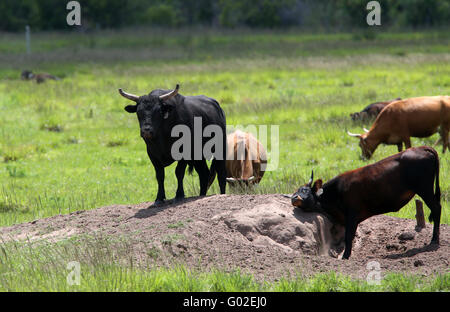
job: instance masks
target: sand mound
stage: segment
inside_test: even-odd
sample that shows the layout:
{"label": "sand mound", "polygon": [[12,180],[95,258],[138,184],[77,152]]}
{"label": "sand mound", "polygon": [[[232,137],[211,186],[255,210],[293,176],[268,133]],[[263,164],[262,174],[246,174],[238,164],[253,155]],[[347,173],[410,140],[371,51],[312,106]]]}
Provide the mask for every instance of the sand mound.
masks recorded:
{"label": "sand mound", "polygon": [[379,262],[382,273],[397,271],[424,274],[448,272],[450,248],[450,227],[441,224],[440,246],[430,246],[432,227],[428,222],[425,229],[415,232],[415,220],[401,219],[382,215],[370,218],[359,225],[353,244],[352,255],[349,260],[341,260],[337,256],[343,252],[343,229],[335,228],[325,216],[315,213],[306,213],[290,205],[290,200],[280,195],[226,195],[191,198],[178,202],[169,201],[165,206],[154,207],[151,202],[134,205],[117,205],[62,215],[7,227],[0,228],[0,240],[5,241],[12,239],[35,242],[42,241],[52,243],[72,237],[107,238],[109,242],[117,241],[119,245],[110,247],[114,249],[125,248],[124,259],[134,258],[132,263],[146,267],[171,265],[181,263],[189,267],[205,270],[216,268],[227,270],[238,268],[259,278],[276,279],[289,273],[313,274],[318,272],[335,271],[365,279],[368,273],[367,264],[372,261]]}
{"label": "sand mound", "polygon": [[273,201],[269,203],[258,205],[253,208],[245,208],[240,211],[232,213],[224,217],[224,221],[230,228],[238,231],[256,246],[265,247],[270,244],[274,244],[283,248],[287,251],[299,251],[305,254],[316,255],[320,255],[329,254],[335,256],[343,250],[344,246],[343,240],[344,236],[343,227],[338,229],[323,215],[315,213],[306,213],[299,209],[293,209],[291,205],[278,201]]}

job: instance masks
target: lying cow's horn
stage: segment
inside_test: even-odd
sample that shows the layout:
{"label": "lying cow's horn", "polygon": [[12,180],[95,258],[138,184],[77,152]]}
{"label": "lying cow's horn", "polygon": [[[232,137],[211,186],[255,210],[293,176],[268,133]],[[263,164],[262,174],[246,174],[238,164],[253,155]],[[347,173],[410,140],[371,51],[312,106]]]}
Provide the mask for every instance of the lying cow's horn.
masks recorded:
{"label": "lying cow's horn", "polygon": [[236,179],[234,178],[229,177],[231,178],[226,178],[227,183],[228,182],[232,182],[236,181]]}
{"label": "lying cow's horn", "polygon": [[359,134],[354,134],[348,131],[347,130],[347,134],[353,137],[359,137],[360,139],[361,135]]}
{"label": "lying cow's horn", "polygon": [[367,133],[369,132],[369,130],[365,128],[362,129]]}
{"label": "lying cow's horn", "polygon": [[167,100],[177,95],[178,93],[179,88],[179,84],[177,84],[175,89],[172,91],[166,94],[160,96],[158,97],[162,100]]}
{"label": "lying cow's horn", "polygon": [[254,180],[255,178],[256,177],[252,176],[248,178],[248,182],[250,182]]}
{"label": "lying cow's horn", "polygon": [[313,171],[312,169],[311,177],[308,183],[308,186],[311,186],[313,181]]}
{"label": "lying cow's horn", "polygon": [[140,97],[126,92],[124,92],[120,87],[119,90],[118,90],[121,95],[126,98],[133,101],[137,102],[139,98]]}

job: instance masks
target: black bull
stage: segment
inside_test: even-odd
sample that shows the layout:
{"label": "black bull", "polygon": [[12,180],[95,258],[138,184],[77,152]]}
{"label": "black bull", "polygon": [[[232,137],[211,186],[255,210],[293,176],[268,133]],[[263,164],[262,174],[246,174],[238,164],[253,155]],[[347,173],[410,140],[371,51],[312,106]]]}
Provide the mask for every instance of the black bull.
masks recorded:
{"label": "black bull", "polygon": [[194,117],[201,117],[201,134],[208,125],[215,125],[221,128],[223,136],[223,158],[215,157],[212,164],[216,169],[221,193],[225,194],[226,184],[225,156],[226,152],[226,121],[225,114],[216,100],[205,96],[184,96],[178,93],[179,85],[173,90],[154,90],[147,95],[139,96],[127,93],[119,89],[119,93],[124,97],[137,103],[135,105],[126,105],[125,110],[130,113],[137,113],[140,126],[140,133],[147,146],[147,153],[155,169],[158,186],[158,191],[155,204],[160,204],[166,199],[164,185],[164,168],[172,164],[175,160],[172,154],[172,144],[180,138],[171,136],[173,128],[178,125],[188,126],[191,136],[190,144],[191,156],[179,160],[175,172],[178,183],[176,194],[176,199],[184,199],[183,181],[187,165],[198,173],[200,181],[200,195],[206,195],[210,171],[207,166],[206,160],[203,154],[203,148],[208,138],[201,137],[201,157],[195,157],[194,152],[198,154],[194,147],[195,140]]}
{"label": "black bull", "polygon": [[[417,194],[422,198],[431,211],[429,220],[434,222],[433,233],[431,243],[439,244],[439,228],[441,212],[439,178],[439,160],[437,152],[433,148],[424,146],[423,147],[411,148],[370,165],[343,173],[322,185],[322,180],[313,181],[313,174],[309,183],[301,187],[291,198],[293,205],[308,211],[319,211],[325,213],[336,223],[345,226],[345,250],[342,259],[348,259],[351,253],[352,243],[358,224],[371,216],[385,213],[398,211],[404,206]],[[435,183],[435,191],[432,190]]]}

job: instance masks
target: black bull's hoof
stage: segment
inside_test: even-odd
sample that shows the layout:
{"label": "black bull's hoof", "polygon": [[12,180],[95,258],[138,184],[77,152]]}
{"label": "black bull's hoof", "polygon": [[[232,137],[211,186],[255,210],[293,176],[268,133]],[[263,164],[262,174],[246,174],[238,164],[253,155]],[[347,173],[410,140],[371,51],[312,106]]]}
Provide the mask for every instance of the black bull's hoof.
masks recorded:
{"label": "black bull's hoof", "polygon": [[158,199],[149,207],[157,207],[161,206],[165,204],[165,200],[159,199]]}

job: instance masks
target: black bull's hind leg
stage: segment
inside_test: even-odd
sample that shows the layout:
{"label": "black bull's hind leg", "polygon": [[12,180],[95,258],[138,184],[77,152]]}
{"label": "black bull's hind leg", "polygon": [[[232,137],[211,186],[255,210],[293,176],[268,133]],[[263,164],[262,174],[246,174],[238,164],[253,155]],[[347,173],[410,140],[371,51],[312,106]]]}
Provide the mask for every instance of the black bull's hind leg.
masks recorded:
{"label": "black bull's hind leg", "polygon": [[210,172],[209,170],[205,159],[199,161],[195,161],[194,165],[194,169],[195,169],[199,176],[200,184],[200,196],[202,196],[206,195],[207,191],[209,178]]}
{"label": "black bull's hind leg", "polygon": [[[221,194],[225,194],[226,190],[226,180],[227,176],[226,167],[226,161],[228,145],[226,136],[224,136],[224,139],[222,147],[223,149],[223,156],[221,159],[217,160],[216,167],[218,177],[218,181]],[[226,133],[225,129],[223,133]]]}
{"label": "black bull's hind leg", "polygon": [[213,159],[212,162],[210,169],[210,174],[208,184],[208,189],[214,181],[214,180],[217,174],[218,177],[218,181],[220,189],[220,194],[225,194],[226,190],[226,164],[225,160],[221,160]]}
{"label": "black bull's hind leg", "polygon": [[219,182],[220,192],[221,194],[225,194],[226,190],[226,165],[225,160],[224,160],[217,161],[217,165],[216,163],[217,168],[218,184]]}

